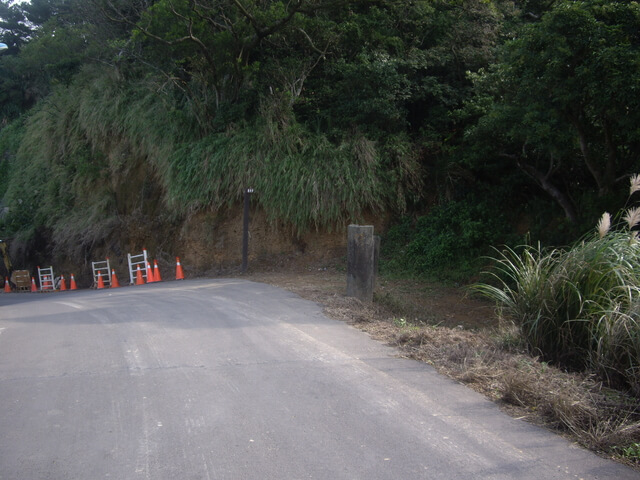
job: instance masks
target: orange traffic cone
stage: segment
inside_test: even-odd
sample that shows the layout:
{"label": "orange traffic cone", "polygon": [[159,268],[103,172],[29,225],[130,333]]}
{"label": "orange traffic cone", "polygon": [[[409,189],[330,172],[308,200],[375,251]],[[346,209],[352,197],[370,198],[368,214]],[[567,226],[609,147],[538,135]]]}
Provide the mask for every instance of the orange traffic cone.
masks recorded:
{"label": "orange traffic cone", "polygon": [[146,277],[147,283],[151,283],[155,281],[153,274],[153,269],[152,269],[149,261],[147,261],[146,264]]}
{"label": "orange traffic cone", "polygon": [[179,280],[184,279],[184,273],[182,267],[180,263],[180,258],[178,257],[176,257],[176,263],[177,261],[176,270],[176,280]]}
{"label": "orange traffic cone", "polygon": [[143,285],[144,283],[141,270],[140,271],[140,267],[138,264],[137,269],[136,276],[136,280],[135,285]]}
{"label": "orange traffic cone", "polygon": [[31,291],[32,292],[37,292],[37,287],[35,282],[35,278],[33,277],[32,276]]}
{"label": "orange traffic cone", "polygon": [[120,287],[120,285],[116,276],[115,270],[113,268],[112,270],[112,275],[111,284],[111,288],[116,288]]}
{"label": "orange traffic cone", "polygon": [[4,292],[7,293],[11,293],[11,288],[10,286],[8,277],[5,277]]}
{"label": "orange traffic cone", "polygon": [[60,282],[60,291],[65,291],[67,290],[66,283],[65,278],[64,280],[64,275],[61,275]]}
{"label": "orange traffic cone", "polygon": [[154,265],[153,274],[154,280],[155,282],[159,282],[162,281],[161,275],[160,272],[157,262],[158,261],[154,259]]}
{"label": "orange traffic cone", "polygon": [[70,285],[70,290],[77,290],[77,285],[73,274],[71,274]]}
{"label": "orange traffic cone", "polygon": [[98,274],[97,289],[103,289],[105,288],[104,281],[102,277],[102,273],[100,271]]}

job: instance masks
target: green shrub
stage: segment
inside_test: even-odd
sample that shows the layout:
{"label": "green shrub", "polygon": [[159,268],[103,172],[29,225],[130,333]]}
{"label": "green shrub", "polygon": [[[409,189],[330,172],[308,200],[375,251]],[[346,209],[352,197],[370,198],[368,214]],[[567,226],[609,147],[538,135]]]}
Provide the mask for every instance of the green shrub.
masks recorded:
{"label": "green shrub", "polygon": [[406,218],[400,223],[390,228],[384,237],[382,244],[382,267],[387,273],[402,274],[410,274],[450,280],[461,280],[467,278],[477,272],[483,255],[487,254],[491,244],[508,238],[511,226],[504,216],[495,213],[488,199],[467,198],[462,200],[449,202],[436,206],[426,215],[414,220]]}
{"label": "green shrub", "polygon": [[12,164],[17,152],[24,133],[24,127],[22,118],[14,121],[0,130],[0,199],[3,197],[9,185],[9,181],[12,171]]}
{"label": "green shrub", "polygon": [[[573,368],[592,368],[600,372],[610,384],[627,386],[640,396],[640,269],[640,241],[634,229],[640,222],[640,209],[628,209],[616,230],[611,229],[611,218],[607,212],[600,221],[597,233],[586,237],[567,250],[554,249],[545,251],[539,247],[526,246],[520,251],[507,249],[494,258],[495,267],[491,274],[496,283],[479,283],[473,286],[474,290],[495,301],[501,316],[514,322],[519,328],[526,344],[531,352],[553,362]],[[631,194],[640,189],[640,176],[632,177]]]}

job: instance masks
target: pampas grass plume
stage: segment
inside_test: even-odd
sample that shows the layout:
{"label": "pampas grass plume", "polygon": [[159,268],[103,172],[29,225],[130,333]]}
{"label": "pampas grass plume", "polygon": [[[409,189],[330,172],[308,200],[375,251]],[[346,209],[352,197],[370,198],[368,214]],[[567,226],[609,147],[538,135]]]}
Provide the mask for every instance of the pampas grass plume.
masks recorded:
{"label": "pampas grass plume", "polygon": [[607,234],[610,229],[611,225],[611,217],[609,213],[605,212],[600,219],[597,226],[599,237],[602,238]]}
{"label": "pampas grass plume", "polygon": [[630,177],[630,191],[629,195],[631,195],[635,192],[640,190],[640,174],[636,174]]}
{"label": "pampas grass plume", "polygon": [[627,223],[630,230],[640,223],[640,207],[635,207],[627,210],[625,215],[623,218]]}

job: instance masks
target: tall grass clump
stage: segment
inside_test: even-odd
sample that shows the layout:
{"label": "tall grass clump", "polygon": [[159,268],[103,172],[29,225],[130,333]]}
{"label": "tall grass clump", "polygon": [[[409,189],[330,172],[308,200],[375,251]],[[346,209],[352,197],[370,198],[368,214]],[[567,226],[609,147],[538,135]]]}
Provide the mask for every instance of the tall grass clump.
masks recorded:
{"label": "tall grass clump", "polygon": [[12,173],[12,162],[20,145],[24,132],[24,123],[22,117],[10,123],[6,126],[0,129],[0,198],[3,197],[9,185],[10,177]]}
{"label": "tall grass clump", "polygon": [[[628,208],[615,223],[607,212],[601,218],[596,232],[587,236],[568,249],[543,249],[539,246],[524,246],[517,250],[505,249],[494,258],[494,268],[490,273],[494,281],[474,285],[472,289],[496,302],[500,316],[518,327],[523,340],[530,352],[552,362],[573,369],[589,368],[599,372],[606,381],[613,386],[630,388],[636,395],[640,395],[640,242],[636,229],[640,221],[640,208]],[[630,196],[640,189],[640,175],[631,178]]]}
{"label": "tall grass clump", "polygon": [[[103,66],[87,66],[80,71],[71,84],[54,88],[49,96],[34,108],[9,145],[14,152],[9,161],[0,161],[0,173],[7,173],[7,179],[0,179],[0,195],[8,212],[0,221],[0,234],[11,236],[32,237],[37,228],[44,227],[59,248],[68,253],[91,249],[115,231],[119,221],[136,211],[156,216],[159,211],[178,218],[199,210],[220,210],[240,202],[245,188],[255,188],[253,200],[274,224],[283,225],[300,234],[315,228],[330,229],[362,220],[365,213],[404,208],[404,197],[420,190],[420,161],[405,148],[408,143],[371,139],[356,130],[339,138],[313,131],[298,121],[290,105],[286,108],[271,98],[260,100],[260,108],[228,121],[215,123],[217,112],[210,112],[210,123],[202,120],[181,91],[165,86],[165,80],[151,75],[135,79]],[[153,185],[153,198],[143,195],[141,185]],[[0,148],[11,140],[8,135],[0,135]]]}
{"label": "tall grass clump", "polygon": [[49,96],[30,111],[29,115],[21,118],[20,137],[11,150],[12,154],[5,161],[9,166],[6,190],[1,191],[2,200],[6,207],[6,213],[0,220],[0,234],[26,242],[32,240],[37,230],[43,231],[46,237],[52,239],[53,252],[65,245],[70,247],[64,252],[72,257],[70,251],[78,251],[105,239],[113,230],[99,231],[98,227],[112,224],[116,214],[110,185],[108,157],[96,144],[86,122],[79,115],[85,99],[82,94],[85,85],[81,82],[74,85],[54,88]]}
{"label": "tall grass clump", "polygon": [[272,135],[266,122],[258,121],[254,124],[240,127],[231,132],[211,134],[196,142],[181,144],[160,170],[162,177],[166,179],[167,200],[170,207],[183,212],[205,207],[218,208],[232,203],[240,198],[244,189],[250,186],[255,189],[258,202],[272,220],[283,220],[289,223],[299,232],[314,228],[328,228],[345,219],[357,219],[365,209],[382,210],[386,189],[380,178],[381,160],[376,149],[363,138],[356,138],[336,144],[329,142],[325,136],[307,132],[298,125],[287,126],[278,130],[276,135]]}

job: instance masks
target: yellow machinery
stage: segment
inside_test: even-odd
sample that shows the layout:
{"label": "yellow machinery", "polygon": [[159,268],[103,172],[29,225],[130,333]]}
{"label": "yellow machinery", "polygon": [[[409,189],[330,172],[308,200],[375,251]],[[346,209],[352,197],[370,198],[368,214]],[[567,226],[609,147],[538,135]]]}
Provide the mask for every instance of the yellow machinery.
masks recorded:
{"label": "yellow machinery", "polygon": [[8,248],[6,242],[0,240],[0,252],[3,258],[7,276],[11,276],[11,275],[13,269],[11,261],[8,254]]}
{"label": "yellow machinery", "polygon": [[17,291],[29,291],[31,287],[30,274],[28,270],[14,270],[8,252],[8,244],[0,239],[0,253],[2,256],[6,272],[6,277],[10,278]]}

